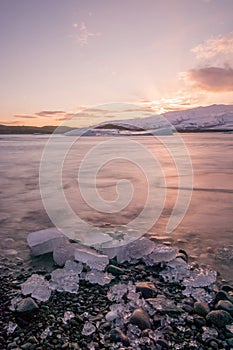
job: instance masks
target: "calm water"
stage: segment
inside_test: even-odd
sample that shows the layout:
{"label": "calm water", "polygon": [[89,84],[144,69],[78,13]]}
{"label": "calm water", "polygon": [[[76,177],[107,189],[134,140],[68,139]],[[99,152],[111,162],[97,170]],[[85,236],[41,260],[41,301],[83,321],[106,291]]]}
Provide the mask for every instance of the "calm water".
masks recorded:
{"label": "calm water", "polygon": [[[154,154],[161,164],[166,182],[167,191],[165,204],[160,217],[148,233],[156,241],[179,246],[187,251],[192,258],[215,267],[226,280],[233,280],[232,272],[233,262],[216,259],[215,255],[218,248],[226,247],[233,250],[233,214],[232,210],[233,198],[233,160],[232,156],[233,148],[233,135],[220,133],[202,133],[200,134],[183,134],[182,137],[188,149],[192,162],[194,177],[192,196],[190,205],[186,214],[179,226],[170,234],[165,233],[165,229],[177,196],[178,180],[177,172],[173,161],[160,142],[151,137],[135,138]],[[13,258],[17,256],[28,259],[29,253],[25,238],[29,232],[53,226],[45,210],[40,196],[39,183],[39,168],[41,156],[49,136],[40,135],[0,135],[0,156],[1,162],[0,175],[0,255],[6,255]],[[81,139],[78,145],[74,144],[63,165],[63,187],[68,201],[75,213],[91,224],[100,226],[109,223],[116,225],[126,224],[133,218],[137,217],[145,204],[147,196],[147,183],[142,171],[135,165],[123,159],[114,160],[110,161],[99,170],[97,180],[97,187],[100,194],[105,200],[112,201],[116,199],[116,182],[123,178],[132,182],[134,190],[131,203],[117,214],[105,213],[91,209],[84,201],[77,186],[77,173],[84,156],[95,146],[108,139],[93,137],[87,137]],[[58,135],[57,140],[58,148],[63,148],[72,138]],[[88,180],[83,182],[83,189],[92,190],[91,185]],[[180,190],[185,194],[190,194],[190,188],[185,187]],[[158,175],[156,186],[163,187]],[[173,136],[167,136],[171,142]],[[106,155],[110,151],[106,148]],[[51,172],[51,177],[56,176]]]}

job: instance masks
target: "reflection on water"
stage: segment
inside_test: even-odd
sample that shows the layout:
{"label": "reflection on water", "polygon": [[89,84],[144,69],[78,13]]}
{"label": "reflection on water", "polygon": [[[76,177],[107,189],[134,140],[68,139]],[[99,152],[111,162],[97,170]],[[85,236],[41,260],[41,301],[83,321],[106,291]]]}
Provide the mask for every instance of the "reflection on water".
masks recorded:
{"label": "reflection on water", "polygon": [[[227,247],[233,249],[232,229],[233,225],[232,205],[233,201],[232,177],[233,173],[232,153],[233,149],[233,136],[220,133],[202,133],[200,134],[183,134],[182,136],[189,151],[192,160],[194,173],[194,186],[191,203],[186,215],[178,227],[170,234],[165,233],[166,224],[174,206],[177,197],[178,177],[174,163],[168,153],[161,144],[151,137],[140,137],[140,141],[153,153],[160,162],[165,175],[166,183],[166,199],[164,208],[159,219],[149,233],[153,239],[176,245],[186,250],[189,254],[201,262],[213,265],[227,280],[233,280],[231,272],[233,263],[214,258],[217,248]],[[0,179],[0,222],[1,226],[0,235],[0,247],[2,255],[28,257],[28,250],[25,238],[29,232],[53,226],[41,202],[39,187],[39,166],[42,153],[49,136],[41,135],[0,135],[1,158]],[[74,145],[67,156],[64,164],[63,175],[63,187],[68,201],[75,213],[93,225],[99,226],[109,223],[116,225],[126,224],[138,215],[145,204],[147,196],[147,182],[142,170],[123,159],[108,162],[99,171],[97,179],[97,188],[99,193],[105,200],[112,201],[117,198],[116,183],[123,178],[129,180],[133,185],[134,191],[131,203],[123,210],[118,213],[108,214],[92,210],[84,201],[78,188],[77,174],[79,166],[85,154],[102,139],[94,137],[81,138],[79,145]],[[68,138],[64,136],[57,136],[59,148],[68,143]],[[84,185],[88,190],[92,186],[86,181]],[[190,188],[182,187],[180,191],[188,192]],[[157,178],[156,186],[162,186]]]}

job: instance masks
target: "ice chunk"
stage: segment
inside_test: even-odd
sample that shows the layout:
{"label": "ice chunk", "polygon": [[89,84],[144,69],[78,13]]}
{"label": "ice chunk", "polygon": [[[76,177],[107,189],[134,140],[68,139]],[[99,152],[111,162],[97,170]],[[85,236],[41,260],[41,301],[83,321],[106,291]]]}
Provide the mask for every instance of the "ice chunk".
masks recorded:
{"label": "ice chunk", "polygon": [[15,329],[19,326],[17,324],[10,321],[9,321],[7,329],[7,334],[9,335],[13,333],[14,333]]}
{"label": "ice chunk", "polygon": [[208,292],[204,290],[206,289],[200,288],[195,288],[188,286],[182,293],[186,296],[191,296],[197,301],[208,303],[208,304],[212,302],[215,296],[214,292]]}
{"label": "ice chunk", "polygon": [[121,301],[123,297],[123,296],[127,294],[128,290],[127,284],[118,283],[118,284],[111,286],[107,294],[108,299],[111,301]]}
{"label": "ice chunk", "polygon": [[150,254],[154,251],[155,247],[155,243],[152,241],[144,237],[141,238],[136,240],[128,244],[129,255],[131,259],[140,259],[144,256],[146,256]]}
{"label": "ice chunk", "polygon": [[110,283],[113,278],[114,280],[114,276],[108,273],[105,273],[101,271],[93,269],[93,270],[88,271],[86,274],[85,279],[89,282],[93,284],[105,285],[106,284]]}
{"label": "ice chunk", "polygon": [[118,313],[115,309],[115,311],[109,311],[105,316],[106,320],[110,322],[114,320],[118,317]]}
{"label": "ice chunk", "polygon": [[75,260],[86,264],[91,268],[101,271],[104,270],[107,265],[109,261],[108,256],[106,255],[99,254],[93,249],[85,247],[81,248],[79,248],[75,249]]}
{"label": "ice chunk", "polygon": [[47,337],[52,335],[52,333],[49,327],[47,327],[41,334],[40,338],[43,340],[47,338]]}
{"label": "ice chunk", "polygon": [[90,322],[86,322],[84,325],[82,332],[82,335],[88,336],[92,334],[96,331],[96,327]]}
{"label": "ice chunk", "polygon": [[65,270],[72,271],[76,273],[76,274],[80,274],[82,272],[83,268],[83,267],[82,263],[78,263],[74,261],[70,260],[67,260],[65,264]]}
{"label": "ice chunk", "polygon": [[62,291],[66,291],[72,293],[77,293],[79,288],[78,281],[79,283],[79,275],[73,270],[65,268],[61,269],[58,269],[54,270],[51,274],[50,288],[55,290]]}
{"label": "ice chunk", "polygon": [[17,308],[17,306],[22,299],[22,297],[17,296],[12,299],[11,300],[11,306],[10,304],[9,308],[11,311],[15,311]]}
{"label": "ice chunk", "polygon": [[25,282],[21,284],[21,288],[22,292],[23,295],[27,295],[31,294],[32,297],[40,301],[46,301],[50,298],[51,292],[49,288],[49,281],[45,280],[43,276],[37,274],[33,274],[32,276],[28,278]]}
{"label": "ice chunk", "polygon": [[49,299],[51,295],[51,290],[49,288],[49,284],[47,285],[42,285],[35,289],[34,290],[31,295],[34,298],[40,301],[46,302],[45,301],[49,300]]}
{"label": "ice chunk", "polygon": [[53,253],[53,258],[56,264],[60,266],[64,266],[67,260],[74,260],[75,250],[75,249],[81,245],[74,243],[67,243],[58,246],[54,248]]}
{"label": "ice chunk", "polygon": [[63,323],[66,324],[67,324],[69,320],[75,317],[75,314],[71,311],[66,311],[64,314],[63,318],[62,319]]}
{"label": "ice chunk", "polygon": [[32,255],[36,256],[51,252],[58,246],[60,246],[67,243],[69,241],[68,240],[58,229],[54,228],[50,228],[48,229],[47,229],[30,233],[27,237],[27,241],[29,246],[31,250]]}
{"label": "ice chunk", "polygon": [[205,287],[210,285],[216,282],[217,274],[217,272],[211,268],[205,267],[204,268],[200,267],[200,268],[193,270],[190,271],[190,276],[183,281],[184,286],[189,286],[194,288],[201,287]]}
{"label": "ice chunk", "polygon": [[157,311],[164,313],[170,313],[168,312],[175,313],[181,313],[183,310],[178,306],[171,300],[166,298],[165,296],[161,295],[162,296],[158,296],[155,298],[151,298],[147,299],[147,302]]}
{"label": "ice chunk", "polygon": [[165,269],[160,272],[160,274],[163,278],[165,282],[171,282],[169,283],[175,282],[179,282],[190,275],[190,272],[188,264],[182,259],[180,258],[178,258],[166,264],[166,269]]}
{"label": "ice chunk", "polygon": [[149,255],[153,251],[155,247],[155,243],[152,241],[144,237],[140,238],[121,246],[109,248],[101,248],[101,250],[105,255],[106,253],[111,260],[114,256],[115,257],[117,258],[117,262],[120,264],[127,261],[131,262],[133,260],[138,260],[145,256]]}
{"label": "ice chunk", "polygon": [[171,261],[176,258],[176,257],[178,253],[178,249],[174,247],[170,247],[165,245],[158,245],[154,248],[153,252],[147,257],[153,261],[153,263],[167,262]]}

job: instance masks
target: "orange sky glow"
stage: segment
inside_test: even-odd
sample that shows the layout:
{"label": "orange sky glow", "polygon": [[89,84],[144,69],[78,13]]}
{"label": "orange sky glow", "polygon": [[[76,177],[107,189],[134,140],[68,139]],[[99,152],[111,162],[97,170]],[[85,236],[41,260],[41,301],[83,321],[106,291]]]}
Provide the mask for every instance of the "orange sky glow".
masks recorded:
{"label": "orange sky glow", "polygon": [[[74,0],[60,1],[2,0],[0,4],[0,38],[1,46],[0,69],[0,124],[13,125],[58,125],[71,118],[76,118],[80,127],[92,125],[108,120],[148,116],[174,110],[178,110],[213,104],[233,104],[233,0],[126,0],[122,3],[111,0]],[[101,108],[105,105],[110,106],[116,103],[125,105],[120,114],[113,108]],[[127,104],[131,105],[131,112],[127,111]]]}

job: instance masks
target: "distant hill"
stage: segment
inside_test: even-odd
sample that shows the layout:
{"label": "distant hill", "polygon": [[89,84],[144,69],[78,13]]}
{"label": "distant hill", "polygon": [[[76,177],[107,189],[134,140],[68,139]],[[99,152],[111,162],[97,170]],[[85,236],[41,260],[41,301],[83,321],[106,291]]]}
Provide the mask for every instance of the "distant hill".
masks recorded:
{"label": "distant hill", "polygon": [[57,131],[56,132],[57,126],[45,126],[41,127],[29,126],[11,126],[0,124],[0,134],[52,134],[53,132],[61,134],[70,131],[74,129],[69,127],[63,126],[59,127]]}
{"label": "distant hill", "polygon": [[125,120],[113,121],[112,122],[108,121],[95,126],[98,129],[119,129],[128,127],[128,130],[139,130],[137,129],[149,130],[167,127],[171,124],[176,130],[182,132],[220,131],[233,131],[233,105],[225,105],[214,105],[203,107],[199,107],[186,110],[174,111],[169,112],[159,115],[152,116],[144,118],[138,118]]}

